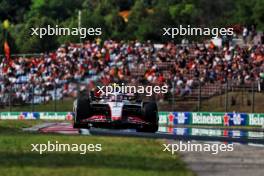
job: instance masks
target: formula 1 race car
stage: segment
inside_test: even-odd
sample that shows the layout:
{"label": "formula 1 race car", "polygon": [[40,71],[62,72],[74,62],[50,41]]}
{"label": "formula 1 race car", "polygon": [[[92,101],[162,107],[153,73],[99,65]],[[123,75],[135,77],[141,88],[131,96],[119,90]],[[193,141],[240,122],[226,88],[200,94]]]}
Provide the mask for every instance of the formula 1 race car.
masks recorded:
{"label": "formula 1 race car", "polygon": [[73,128],[85,128],[89,129],[90,127],[107,128],[131,128],[135,129],[139,132],[150,132],[155,133],[158,129],[158,113],[157,104],[154,102],[144,102],[130,95],[116,93],[112,93],[108,96],[104,95],[99,97],[91,96],[82,97],[77,99],[74,103],[74,108],[73,106],[74,114],[74,121]]}

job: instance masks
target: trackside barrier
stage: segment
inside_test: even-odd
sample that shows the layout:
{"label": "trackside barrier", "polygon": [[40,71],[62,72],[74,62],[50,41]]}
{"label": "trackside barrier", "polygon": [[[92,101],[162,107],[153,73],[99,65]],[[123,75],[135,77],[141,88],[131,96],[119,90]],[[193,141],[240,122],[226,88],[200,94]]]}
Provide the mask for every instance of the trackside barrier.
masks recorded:
{"label": "trackside barrier", "polygon": [[168,125],[172,125],[172,126],[181,124],[184,125],[191,125],[222,126],[251,126],[260,127],[264,125],[264,114],[250,113],[244,113],[230,112],[226,113],[222,112],[159,112],[160,124]]}
{"label": "trackside barrier", "polygon": [[159,128],[159,132],[162,132],[176,135],[191,136],[206,136],[225,137],[239,137],[258,138],[264,138],[264,132],[251,131],[245,130],[228,129],[210,128],[200,128],[194,127],[190,128],[186,127],[179,127],[175,128],[170,126],[160,126]]}
{"label": "trackside barrier", "polygon": [[[159,124],[173,126],[181,124],[184,125],[200,125],[223,126],[258,126],[260,127],[264,125],[264,114],[250,113],[242,113],[230,112],[226,113],[222,112],[159,112]],[[74,115],[72,112],[0,112],[0,120],[11,119],[15,120],[16,119],[20,120],[29,119],[57,120],[72,120]]]}
{"label": "trackside barrier", "polygon": [[0,112],[0,121],[1,119],[20,120],[29,120],[36,119],[51,120],[72,120],[73,118],[73,113],[71,112]]}

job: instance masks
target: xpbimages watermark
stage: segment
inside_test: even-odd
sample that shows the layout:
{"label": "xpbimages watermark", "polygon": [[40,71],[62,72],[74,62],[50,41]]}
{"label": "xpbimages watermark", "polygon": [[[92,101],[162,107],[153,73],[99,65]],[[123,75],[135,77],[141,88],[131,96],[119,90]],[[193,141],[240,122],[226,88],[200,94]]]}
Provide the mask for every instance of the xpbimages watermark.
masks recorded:
{"label": "xpbimages watermark", "polygon": [[193,143],[189,141],[185,142],[180,141],[179,143],[167,144],[162,144],[163,152],[168,152],[172,154],[172,155],[177,153],[175,152],[208,152],[214,155],[219,153],[220,152],[230,152],[234,150],[234,148],[233,144],[215,143]]}
{"label": "xpbimages watermark", "polygon": [[213,28],[203,27],[205,28],[197,27],[192,27],[189,25],[186,26],[180,25],[176,27],[163,28],[163,36],[170,36],[168,37],[174,38],[177,36],[209,36],[213,38],[218,38],[218,36],[231,36],[235,33],[234,32],[233,28]]}
{"label": "xpbimages watermark", "polygon": [[47,143],[37,144],[31,144],[31,152],[36,152],[40,154],[42,154],[50,152],[77,152],[82,155],[86,154],[88,152],[98,152],[102,151],[102,145],[100,144],[70,144],[60,143],[57,141],[53,142],[49,141]]}
{"label": "xpbimages watermark", "polygon": [[159,86],[140,86],[124,85],[124,83],[120,84],[122,85],[116,84],[105,86],[97,86],[98,90],[97,93],[106,95],[107,96],[112,93],[116,93],[129,94],[127,93],[134,94],[144,94],[147,96],[152,96],[154,92],[154,94],[158,94],[163,93],[163,94],[168,93],[168,87],[167,85]]}
{"label": "xpbimages watermark", "polygon": [[34,35],[39,37],[40,38],[41,38],[46,35],[50,36],[55,35],[59,36],[63,35],[67,35],[80,36],[80,38],[85,38],[88,36],[98,36],[102,35],[102,29],[100,28],[86,28],[82,27],[78,28],[73,27],[73,28],[60,27],[57,25],[55,25],[55,27],[50,26],[52,25],[47,25],[47,27],[30,28],[31,32],[30,36],[31,35],[32,36]]}

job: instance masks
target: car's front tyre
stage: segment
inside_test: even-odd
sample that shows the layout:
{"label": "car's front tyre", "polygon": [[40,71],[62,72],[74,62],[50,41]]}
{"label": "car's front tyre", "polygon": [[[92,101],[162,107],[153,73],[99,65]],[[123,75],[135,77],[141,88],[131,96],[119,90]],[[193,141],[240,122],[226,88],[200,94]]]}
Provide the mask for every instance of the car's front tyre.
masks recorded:
{"label": "car's front tyre", "polygon": [[78,98],[74,103],[74,119],[73,128],[89,128],[89,126],[87,124],[81,123],[81,120],[89,117],[91,113],[90,102],[89,98],[85,97],[81,97],[83,98]]}
{"label": "car's front tyre", "polygon": [[158,126],[159,128],[158,121],[159,121],[158,112],[157,104],[154,102],[149,102],[144,105],[142,110],[143,116],[145,120],[146,121],[150,123],[149,125],[144,125],[140,128],[137,129],[138,132],[147,132],[154,133],[158,131]]}

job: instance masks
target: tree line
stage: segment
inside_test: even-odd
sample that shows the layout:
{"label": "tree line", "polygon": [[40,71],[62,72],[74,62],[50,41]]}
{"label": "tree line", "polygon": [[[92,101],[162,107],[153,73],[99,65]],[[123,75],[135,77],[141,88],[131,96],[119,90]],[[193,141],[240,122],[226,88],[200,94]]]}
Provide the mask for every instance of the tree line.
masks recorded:
{"label": "tree line", "polygon": [[[7,38],[11,49],[11,53],[23,53],[46,52],[54,50],[61,44],[69,42],[79,42],[79,36],[46,36],[40,39],[38,36],[30,36],[30,27],[44,27],[48,25],[72,28],[78,26],[78,11],[81,11],[81,23],[82,27],[101,27],[103,32],[102,39],[129,40],[142,40],[140,41],[152,40],[158,42],[163,42],[167,40],[171,40],[170,38],[162,37],[162,27],[171,27],[179,25],[188,25],[205,27],[223,27],[235,25],[248,26],[255,25],[259,31],[264,31],[264,1],[262,0],[201,0],[73,0],[10,0],[0,0],[0,23],[7,19],[10,21]],[[3,26],[0,29],[0,38],[1,46],[3,46],[5,36]],[[123,12],[128,15],[127,19],[119,12]],[[94,39],[95,36],[87,36],[87,39]],[[3,53],[3,47],[1,47],[0,52]],[[192,40],[200,40],[194,38]],[[175,41],[180,40],[176,38]]]}

